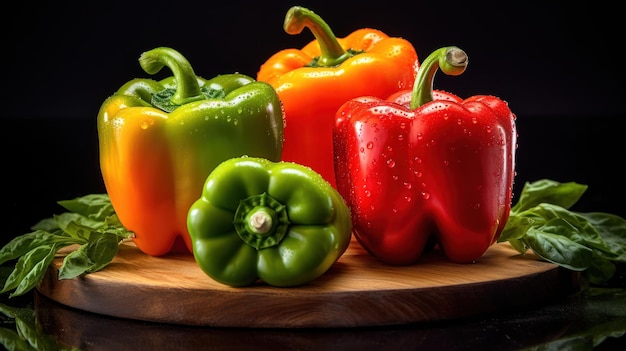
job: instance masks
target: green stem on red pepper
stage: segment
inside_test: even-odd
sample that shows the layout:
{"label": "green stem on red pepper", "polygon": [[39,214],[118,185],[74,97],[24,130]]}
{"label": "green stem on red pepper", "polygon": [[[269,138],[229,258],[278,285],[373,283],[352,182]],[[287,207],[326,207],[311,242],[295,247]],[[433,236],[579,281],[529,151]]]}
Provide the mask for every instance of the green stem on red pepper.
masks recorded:
{"label": "green stem on red pepper", "polygon": [[426,103],[433,101],[432,91],[433,87],[434,77],[439,67],[445,74],[455,76],[462,74],[466,69],[468,62],[468,55],[458,47],[452,46],[441,48],[433,52],[423,61],[416,77],[415,83],[413,88],[410,109],[415,109]]}
{"label": "green stem on red pepper", "polygon": [[163,98],[164,102],[155,104],[170,113],[171,109],[165,108],[159,105],[168,103],[175,105],[182,105],[191,102],[206,99],[202,91],[193,68],[187,59],[178,52],[170,48],[164,47],[159,47],[143,53],[139,58],[139,62],[144,71],[150,74],[157,74],[165,65],[172,71],[176,84],[176,89],[166,94]]}
{"label": "green stem on red pepper", "polygon": [[344,50],[339,43],[336,37],[326,22],[319,16],[309,9],[298,6],[293,6],[287,13],[285,19],[283,29],[290,35],[300,34],[305,27],[309,29],[315,37],[320,47],[321,55],[315,58],[313,62],[308,66],[317,67],[328,67],[337,66],[356,53],[350,50]]}

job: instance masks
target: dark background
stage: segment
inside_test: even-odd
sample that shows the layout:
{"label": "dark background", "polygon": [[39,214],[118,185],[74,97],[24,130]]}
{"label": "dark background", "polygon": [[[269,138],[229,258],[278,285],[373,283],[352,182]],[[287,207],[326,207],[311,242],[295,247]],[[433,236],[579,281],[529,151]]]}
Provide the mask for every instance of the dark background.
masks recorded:
{"label": "dark background", "polygon": [[379,29],[391,36],[403,37],[412,42],[421,60],[440,46],[457,45],[469,54],[468,70],[459,77],[436,76],[435,88],[447,90],[463,97],[480,94],[491,94],[506,100],[518,119],[519,145],[517,156],[516,195],[524,182],[545,178],[589,184],[589,189],[574,209],[584,211],[604,211],[626,216],[624,176],[623,172],[625,144],[621,129],[624,96],[623,69],[619,46],[623,44],[623,31],[617,10],[601,1],[530,3],[431,1],[427,2],[299,1],[125,1],[112,0],[80,2],[21,2],[3,13],[3,111],[1,115],[4,185],[8,228],[3,235],[4,240],[27,231],[33,222],[61,211],[55,201],[104,191],[99,171],[95,122],[100,103],[131,78],[150,76],[141,70],[137,60],[141,53],[159,46],[171,46],[187,57],[198,75],[208,78],[221,74],[237,72],[255,76],[260,65],[275,52],[288,47],[300,48],[314,38],[307,30],[295,37],[282,30],[283,17],[291,5],[301,5],[315,11],[331,26],[337,37],[342,37],[359,28],[370,27]]}

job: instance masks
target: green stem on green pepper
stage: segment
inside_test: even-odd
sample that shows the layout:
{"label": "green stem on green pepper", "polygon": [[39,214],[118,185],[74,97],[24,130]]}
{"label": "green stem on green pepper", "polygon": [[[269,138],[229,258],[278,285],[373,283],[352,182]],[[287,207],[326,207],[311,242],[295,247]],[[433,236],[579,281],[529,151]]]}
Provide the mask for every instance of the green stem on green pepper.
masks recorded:
{"label": "green stem on green pepper", "polygon": [[194,101],[202,100],[206,98],[202,93],[195,73],[191,65],[187,59],[178,52],[170,48],[164,47],[159,47],[143,53],[139,59],[141,67],[149,74],[156,74],[166,65],[173,73],[177,86],[175,94],[170,98],[174,104],[181,105]]}
{"label": "green stem on green pepper", "polygon": [[280,243],[286,234],[290,224],[286,207],[281,203],[266,193],[251,196],[241,201],[235,213],[235,218],[233,222],[237,233],[244,242],[258,250],[277,245]]}
{"label": "green stem on green pepper", "polygon": [[283,28],[290,35],[300,34],[305,27],[309,29],[315,37],[320,47],[321,55],[315,61],[315,66],[327,67],[331,67],[339,65],[347,59],[352,56],[352,53],[343,49],[331,29],[322,18],[309,9],[298,6],[294,6],[289,9],[286,15]]}
{"label": "green stem on green pepper", "polygon": [[431,53],[422,63],[418,72],[413,89],[410,108],[415,109],[426,103],[433,101],[432,93],[434,77],[439,67],[445,74],[455,76],[462,74],[466,69],[468,62],[468,56],[464,51],[457,47],[453,46],[448,47],[443,47]]}

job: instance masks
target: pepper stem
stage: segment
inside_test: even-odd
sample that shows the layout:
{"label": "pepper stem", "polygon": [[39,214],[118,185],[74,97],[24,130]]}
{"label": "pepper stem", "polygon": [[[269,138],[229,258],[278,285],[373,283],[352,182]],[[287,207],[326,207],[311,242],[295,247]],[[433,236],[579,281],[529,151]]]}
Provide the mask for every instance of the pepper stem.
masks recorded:
{"label": "pepper stem", "polygon": [[315,61],[315,66],[326,67],[332,67],[340,64],[353,55],[342,48],[331,29],[323,19],[312,11],[306,8],[298,6],[293,6],[288,11],[286,15],[283,27],[286,33],[294,35],[300,34],[305,27],[309,29],[315,37],[320,48],[321,54]]}
{"label": "pepper stem", "polygon": [[171,48],[165,47],[159,47],[143,53],[142,53],[139,59],[139,62],[144,71],[150,74],[156,74],[166,65],[173,73],[176,84],[176,90],[171,100],[174,104],[181,105],[194,101],[201,100],[205,98],[201,91],[198,80],[191,65],[187,59],[177,51]]}
{"label": "pepper stem", "polygon": [[258,195],[254,195],[240,201],[233,222],[236,231],[239,236],[244,242],[258,250],[277,245],[281,242],[288,230],[290,224],[288,219],[286,207],[281,203],[266,193],[263,193]]}
{"label": "pepper stem", "polygon": [[418,71],[412,93],[410,108],[415,109],[426,103],[433,101],[433,97],[432,93],[434,81],[434,77],[439,67],[445,74],[455,76],[462,74],[466,69],[468,62],[468,56],[464,51],[457,47],[453,46],[448,47],[443,47],[431,53],[422,63]]}
{"label": "pepper stem", "polygon": [[264,234],[268,232],[272,228],[273,218],[272,214],[267,209],[263,207],[259,207],[248,216],[248,228],[253,232],[259,234]]}

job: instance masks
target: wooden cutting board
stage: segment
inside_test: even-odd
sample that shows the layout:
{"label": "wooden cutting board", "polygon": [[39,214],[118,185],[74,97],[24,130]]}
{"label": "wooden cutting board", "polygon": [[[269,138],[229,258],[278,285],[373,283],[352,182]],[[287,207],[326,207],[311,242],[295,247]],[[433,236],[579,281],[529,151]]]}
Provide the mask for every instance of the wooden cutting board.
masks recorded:
{"label": "wooden cutting board", "polygon": [[122,244],[119,253],[109,265],[100,271],[69,280],[57,280],[62,257],[56,258],[37,288],[42,294],[64,305],[104,315],[145,321],[202,326],[273,328],[313,328],[379,326],[464,318],[497,311],[532,306],[577,290],[579,275],[542,260],[531,254],[521,255],[506,243],[493,245],[479,260],[471,264],[458,264],[450,262],[436,250],[425,255],[415,265],[398,267],[380,263],[353,240],[348,249],[335,265],[321,277],[303,286],[287,288],[272,287],[264,284],[235,288],[217,283],[202,272],[191,254],[173,254],[162,257],[153,257],[140,252],[133,243]]}

